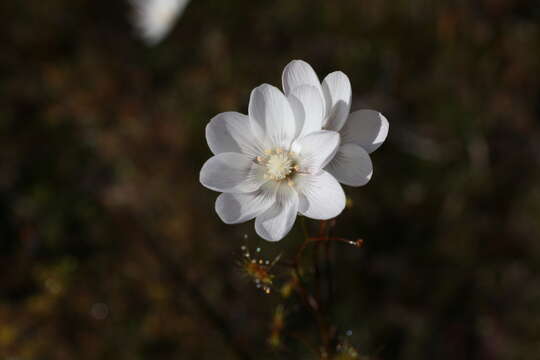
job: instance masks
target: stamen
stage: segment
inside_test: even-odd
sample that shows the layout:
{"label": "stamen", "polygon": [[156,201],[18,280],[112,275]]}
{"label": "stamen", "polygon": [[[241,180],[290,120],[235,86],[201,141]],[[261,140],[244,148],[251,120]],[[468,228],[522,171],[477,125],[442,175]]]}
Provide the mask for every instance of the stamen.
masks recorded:
{"label": "stamen", "polygon": [[289,186],[293,186],[294,183],[291,179],[293,173],[299,171],[300,167],[296,164],[295,157],[293,156],[283,148],[276,148],[274,149],[265,151],[266,156],[259,156],[256,158],[258,163],[265,167],[264,179],[270,179],[276,181],[281,181],[286,179]]}

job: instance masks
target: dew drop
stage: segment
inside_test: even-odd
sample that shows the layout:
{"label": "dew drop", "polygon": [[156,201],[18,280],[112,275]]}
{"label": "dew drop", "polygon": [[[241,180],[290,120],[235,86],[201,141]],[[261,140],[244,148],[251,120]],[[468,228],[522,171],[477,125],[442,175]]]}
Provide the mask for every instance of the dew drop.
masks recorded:
{"label": "dew drop", "polygon": [[261,248],[259,246],[257,249],[256,247],[256,252],[261,252]]}
{"label": "dew drop", "polygon": [[352,336],[352,332],[353,334],[352,330],[347,330],[346,333],[347,336]]}
{"label": "dew drop", "polygon": [[98,320],[103,320],[108,317],[109,310],[108,306],[106,304],[102,303],[97,303],[93,304],[90,310],[90,312],[91,316]]}
{"label": "dew drop", "polygon": [[245,245],[242,245],[241,248],[241,250],[245,251],[247,248]]}

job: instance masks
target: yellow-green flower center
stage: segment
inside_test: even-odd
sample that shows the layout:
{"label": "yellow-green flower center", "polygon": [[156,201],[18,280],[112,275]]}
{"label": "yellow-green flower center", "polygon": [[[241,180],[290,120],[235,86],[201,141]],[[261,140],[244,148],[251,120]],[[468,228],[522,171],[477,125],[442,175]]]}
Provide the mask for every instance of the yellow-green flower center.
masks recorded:
{"label": "yellow-green flower center", "polygon": [[265,178],[276,181],[287,179],[292,182],[290,178],[298,169],[295,159],[295,154],[290,152],[285,151],[279,148],[266,151],[266,156],[257,158],[259,163],[264,166],[265,172]]}
{"label": "yellow-green flower center", "polygon": [[266,164],[266,172],[269,177],[274,180],[281,180],[291,173],[293,169],[293,162],[289,157],[287,153],[280,153],[278,154],[273,154],[268,157]]}

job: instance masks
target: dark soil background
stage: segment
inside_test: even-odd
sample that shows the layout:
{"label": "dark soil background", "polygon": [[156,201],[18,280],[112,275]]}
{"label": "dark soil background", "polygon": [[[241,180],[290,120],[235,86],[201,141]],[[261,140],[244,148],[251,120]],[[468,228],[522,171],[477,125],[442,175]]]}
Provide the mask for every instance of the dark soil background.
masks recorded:
{"label": "dark soil background", "polygon": [[[285,338],[283,351],[276,353],[266,345],[272,313],[281,300],[276,294],[265,295],[239,273],[240,246],[262,247],[262,257],[290,256],[302,240],[299,228],[279,243],[266,243],[255,235],[252,223],[225,226],[213,211],[216,194],[199,185],[198,172],[210,153],[204,138],[204,126],[215,113],[231,110],[246,112],[250,90],[263,82],[280,86],[282,68],[293,58],[310,62],[322,77],[332,70],[343,70],[353,82],[353,109],[379,109],[390,121],[390,134],[385,144],[373,155],[374,177],[366,187],[345,189],[353,205],[338,218],[335,234],[366,240],[362,249],[334,244],[335,305],[331,314],[340,334],[363,355],[382,360],[475,360],[540,359],[540,6],[536,1],[498,0],[465,1],[377,0],[192,1],[168,38],[149,49],[135,35],[129,21],[129,5],[121,1],[61,0],[0,1],[0,358],[13,360],[176,359],[235,359],[242,350],[257,359],[314,359],[312,352],[295,338]],[[317,341],[317,331],[310,314],[291,306],[286,326],[310,341]]]}

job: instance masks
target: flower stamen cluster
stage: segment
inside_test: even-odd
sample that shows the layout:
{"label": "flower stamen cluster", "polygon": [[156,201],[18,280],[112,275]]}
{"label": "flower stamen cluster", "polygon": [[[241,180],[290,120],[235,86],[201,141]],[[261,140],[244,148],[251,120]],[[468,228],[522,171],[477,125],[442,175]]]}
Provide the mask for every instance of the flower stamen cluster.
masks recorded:
{"label": "flower stamen cluster", "polygon": [[274,149],[265,151],[265,156],[258,156],[257,159],[258,164],[264,167],[264,178],[268,180],[280,181],[287,180],[290,186],[294,185],[293,176],[301,169],[297,163],[297,156],[294,152],[286,151],[281,148]]}

